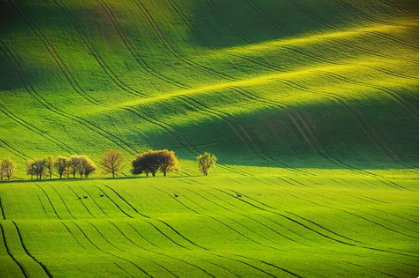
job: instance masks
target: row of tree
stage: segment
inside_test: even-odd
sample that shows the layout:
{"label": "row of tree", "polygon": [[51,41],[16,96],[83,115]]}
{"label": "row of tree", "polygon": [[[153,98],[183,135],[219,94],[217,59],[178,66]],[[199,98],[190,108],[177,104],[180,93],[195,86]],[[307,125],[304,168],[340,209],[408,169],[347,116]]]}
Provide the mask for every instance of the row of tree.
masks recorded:
{"label": "row of tree", "polygon": [[[31,176],[31,180],[35,176],[37,180],[47,176],[51,179],[55,171],[61,180],[63,176],[69,178],[71,174],[75,178],[77,174],[78,176],[88,178],[90,174],[95,173],[97,168],[93,161],[85,155],[73,155],[69,157],[59,156],[56,158],[49,156],[39,159],[30,159],[26,161],[26,174]],[[164,177],[170,172],[179,171],[178,161],[174,152],[166,149],[160,150],[151,150],[136,155],[131,162],[132,167],[131,173],[135,175],[143,174],[155,176],[157,172],[162,172]],[[100,162],[103,174],[112,174],[113,179],[122,169],[124,160],[122,152],[118,150],[109,150],[101,157]],[[217,157],[210,153],[205,153],[197,157],[197,164],[200,172],[207,176],[210,168],[215,166],[217,161]],[[9,180],[14,176],[17,168],[15,162],[8,158],[0,161],[0,177],[2,181],[4,177]]]}
{"label": "row of tree", "polygon": [[85,155],[73,155],[69,157],[58,156],[55,160],[55,158],[51,156],[39,159],[31,159],[26,161],[26,174],[31,176],[31,180],[35,175],[37,179],[42,179],[42,176],[48,175],[51,180],[54,171],[55,169],[61,180],[63,176],[69,177],[71,174],[75,178],[77,173],[82,178],[83,176],[87,178],[89,177],[89,175],[95,172],[97,168],[93,161]]}

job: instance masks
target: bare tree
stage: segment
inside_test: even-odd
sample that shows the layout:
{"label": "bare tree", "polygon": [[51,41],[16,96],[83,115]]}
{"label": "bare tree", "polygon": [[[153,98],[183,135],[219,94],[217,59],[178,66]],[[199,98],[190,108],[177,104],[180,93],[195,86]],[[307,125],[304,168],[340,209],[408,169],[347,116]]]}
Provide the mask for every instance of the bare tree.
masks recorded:
{"label": "bare tree", "polygon": [[214,155],[210,153],[205,152],[204,154],[198,156],[197,158],[197,162],[200,173],[201,172],[206,176],[207,176],[210,168],[216,165],[217,159],[218,158]]}
{"label": "bare tree", "polygon": [[109,150],[104,154],[100,160],[100,163],[103,167],[103,171],[101,171],[105,174],[107,174],[111,173],[113,178],[115,177],[115,174],[119,172],[123,167],[123,162],[124,160],[122,152],[118,150]]}

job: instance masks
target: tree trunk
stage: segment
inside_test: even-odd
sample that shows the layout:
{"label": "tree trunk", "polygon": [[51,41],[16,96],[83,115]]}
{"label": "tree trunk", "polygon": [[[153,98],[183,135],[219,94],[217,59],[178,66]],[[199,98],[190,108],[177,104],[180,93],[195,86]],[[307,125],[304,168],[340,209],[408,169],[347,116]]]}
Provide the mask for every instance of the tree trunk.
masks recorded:
{"label": "tree trunk", "polygon": [[112,177],[115,178],[115,173],[116,172],[112,171]]}

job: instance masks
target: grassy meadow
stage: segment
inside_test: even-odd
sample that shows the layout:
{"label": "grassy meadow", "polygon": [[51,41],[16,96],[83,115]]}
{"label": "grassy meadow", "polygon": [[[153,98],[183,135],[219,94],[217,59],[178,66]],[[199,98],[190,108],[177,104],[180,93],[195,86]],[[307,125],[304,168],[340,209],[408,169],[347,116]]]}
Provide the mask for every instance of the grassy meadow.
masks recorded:
{"label": "grassy meadow", "polygon": [[[417,1],[373,0],[306,1],[296,0],[0,0],[0,159],[11,157],[18,166],[14,182],[0,182],[0,277],[359,277],[417,277],[419,273],[419,109],[419,7]],[[30,181],[25,171],[25,160],[48,156],[86,154],[99,165],[100,156],[108,149],[119,149],[125,154],[125,167],[117,179],[110,179],[99,171],[89,179],[75,179]],[[137,153],[163,147],[176,152],[182,170],[163,178],[132,177],[129,162]],[[206,150],[219,158],[217,167],[205,178],[198,173],[195,158]]]}

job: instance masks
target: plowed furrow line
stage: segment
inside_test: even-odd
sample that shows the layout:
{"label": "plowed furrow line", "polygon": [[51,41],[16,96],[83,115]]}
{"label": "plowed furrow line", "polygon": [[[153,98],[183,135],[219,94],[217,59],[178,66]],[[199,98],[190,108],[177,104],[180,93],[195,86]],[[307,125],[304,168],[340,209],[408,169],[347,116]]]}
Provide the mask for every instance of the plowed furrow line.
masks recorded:
{"label": "plowed furrow line", "polygon": [[[110,221],[106,221],[115,228],[130,244],[135,246],[145,251],[148,251],[156,254],[158,253],[149,250],[138,244],[131,239],[116,225]],[[179,277],[163,265],[154,261],[143,256],[139,256],[138,254],[134,254],[130,252],[127,253],[129,253],[144,260],[146,260],[152,263],[153,264],[158,266],[162,269],[171,274],[172,276],[177,277]],[[107,239],[105,237],[97,228],[95,228],[110,245],[123,252],[125,252],[124,251],[115,245],[113,244]]]}
{"label": "plowed furrow line", "polygon": [[152,67],[146,61],[143,56],[138,53],[131,43],[120,24],[117,17],[113,13],[109,6],[101,0],[96,1],[99,3],[107,15],[116,30],[119,37],[123,43],[125,47],[131,55],[143,69],[144,69],[150,74],[161,80],[166,83],[170,84],[179,88],[186,88],[187,86],[181,83],[176,80],[165,75],[159,72]]}
{"label": "plowed furrow line", "polygon": [[[287,237],[281,234],[277,231],[263,223],[253,218],[248,215],[242,213],[226,208],[226,206],[221,205],[207,198],[202,195],[188,189],[186,190],[190,192],[197,195],[208,202],[213,204],[229,212],[234,213],[250,220],[255,222],[280,236],[288,240],[290,240],[294,242],[295,243],[299,243],[294,240]],[[253,231],[239,223],[240,222],[234,221],[237,223],[241,226],[249,230],[253,233],[258,235],[260,237],[276,245],[278,245],[278,243],[273,241],[270,239]],[[223,202],[227,203],[216,196],[210,193],[206,193]]]}
{"label": "plowed furrow line", "polygon": [[130,218],[134,218],[134,217],[122,209],[108,194],[104,192],[101,188],[97,187],[108,200],[116,206],[116,209],[117,207],[119,211]]}
{"label": "plowed furrow line", "polygon": [[[83,200],[85,199],[79,199],[80,203],[81,203],[88,213],[90,215],[94,218],[96,218],[89,209],[86,205]],[[73,190],[75,189],[71,188],[68,184],[67,186],[74,194],[76,199],[77,198],[80,196]]]}
{"label": "plowed furrow line", "polygon": [[70,216],[74,219],[76,219],[76,217],[74,217],[74,216],[71,212],[69,208],[62,197],[60,193],[52,186],[50,186],[51,190],[52,188],[54,192],[55,191],[57,195],[60,199],[66,209]]}
{"label": "plowed furrow line", "polygon": [[[257,145],[255,143],[249,135],[241,125],[234,119],[235,123],[240,126],[241,131],[242,129],[242,134],[232,124],[228,119],[229,118],[233,119],[234,118],[226,113],[220,112],[210,108],[207,106],[191,98],[184,96],[186,97],[179,97],[181,100],[197,109],[197,111],[204,111],[217,117],[223,120],[232,130],[242,142],[246,145],[248,149],[252,151],[253,153],[269,163],[275,166],[279,166],[279,164],[275,162],[269,160],[254,149],[252,145],[258,149],[258,151],[262,152],[261,148]],[[247,142],[242,135],[243,133],[247,139],[253,144],[251,145]]]}
{"label": "plowed furrow line", "polygon": [[382,24],[387,24],[389,23],[385,21],[377,18],[378,17],[373,16],[373,13],[367,13],[359,9],[358,9],[353,5],[351,5],[339,0],[334,1],[345,10],[352,11],[354,15],[358,16],[358,17],[370,22]]}
{"label": "plowed furrow line", "polygon": [[[286,34],[289,38],[298,38],[294,33],[289,30],[284,26],[276,22],[269,16],[264,11],[254,0],[246,0],[246,1],[249,5],[253,7],[256,12],[261,15],[261,18],[268,22],[271,26],[280,31],[282,35]],[[373,52],[364,48],[358,46],[354,44],[348,43],[345,42],[344,39],[339,40],[337,39],[330,39],[339,45],[341,45],[351,49],[355,49],[365,54],[372,56],[386,58],[391,58],[391,56]]]}
{"label": "plowed furrow line", "polygon": [[377,222],[367,218],[359,215],[342,209],[336,208],[336,209],[345,213],[356,217],[364,220],[371,223],[383,228],[387,230],[404,236],[415,239],[418,239],[418,237],[416,236],[409,235],[402,232],[396,230],[387,226],[381,224]]}
{"label": "plowed furrow line", "polygon": [[413,105],[407,100],[396,92],[388,88],[385,88],[381,86],[377,85],[375,85],[364,82],[351,79],[338,74],[324,71],[317,71],[331,77],[333,77],[338,80],[346,82],[346,83],[353,84],[370,88],[374,88],[379,90],[383,92],[389,96],[394,99],[399,103],[406,108],[409,113],[418,121],[419,119],[417,114],[415,113],[418,113],[418,108]]}
{"label": "plowed furrow line", "polygon": [[159,222],[163,224],[171,230],[180,237],[194,246],[200,249],[207,250],[209,250],[208,249],[197,244],[189,239],[183,235],[178,231],[166,222],[162,220],[158,219],[155,219]]}
{"label": "plowed furrow line", "polygon": [[52,104],[44,99],[34,88],[26,75],[24,71],[13,54],[10,50],[4,43],[0,38],[0,41],[3,45],[11,57],[7,56],[9,60],[12,64],[15,70],[18,74],[20,80],[26,91],[44,107],[50,112],[71,120],[83,126],[89,127],[92,131],[96,133],[100,136],[117,145],[121,148],[127,151],[128,153],[133,154],[137,153],[137,151],[133,149],[117,137],[108,132],[96,125],[83,118],[72,115],[62,111],[57,108]]}
{"label": "plowed furrow line", "polygon": [[343,262],[351,265],[356,266],[363,269],[365,271],[363,272],[368,272],[373,271],[389,277],[400,278],[397,276],[395,276],[381,271],[366,267],[367,266],[364,266],[350,262],[346,261],[341,261]]}
{"label": "plowed furrow line", "polygon": [[[405,220],[417,225],[417,226],[419,225],[419,221],[418,220],[416,221],[412,219],[410,219],[401,215],[395,214],[388,211],[383,211],[379,209],[375,208],[371,208],[374,210],[378,211],[382,213],[391,215]],[[416,217],[418,216],[414,217],[414,219],[418,218]]]}
{"label": "plowed furrow line", "polygon": [[45,265],[33,256],[28,250],[26,246],[23,241],[21,233],[17,225],[13,220],[12,222],[18,235],[19,240],[22,247],[27,255],[35,261],[44,271],[46,275],[50,278],[54,277],[53,276]]}
{"label": "plowed furrow line", "polygon": [[239,128],[245,136],[257,149],[261,153],[258,153],[252,148],[243,140],[241,135],[240,137],[249,148],[256,154],[269,163],[286,168],[291,171],[294,172],[307,175],[308,173],[305,171],[299,170],[291,167],[279,162],[262,149],[261,143],[258,144],[256,141],[257,139],[254,140],[249,133],[239,121],[239,120],[230,114],[225,112],[221,112],[210,108],[202,103],[198,102],[198,101],[188,97],[185,97],[197,105],[200,105],[200,107],[195,106],[200,112],[203,108],[211,113],[217,115],[226,121],[233,130],[239,135],[241,134],[229,121],[230,118]]}
{"label": "plowed furrow line", "polygon": [[[304,239],[305,240],[314,241],[312,242],[316,243],[316,241],[306,238],[302,235],[281,224],[280,223],[262,215],[260,215],[258,216],[266,220],[273,223],[278,226],[299,237]],[[245,213],[249,213],[250,212],[233,204],[229,202],[229,204]],[[222,190],[215,188],[211,188],[214,190],[218,191],[231,197],[233,197],[232,195]],[[261,210],[262,209],[258,207],[253,205],[248,202],[243,202],[253,207]],[[292,241],[294,241],[294,240],[289,238],[285,236],[288,239]],[[304,243],[299,243],[301,244],[310,246]],[[237,199],[239,198],[234,198]]]}
{"label": "plowed furrow line", "polygon": [[[238,234],[253,242],[258,245],[266,247],[277,250],[280,250],[276,247],[264,244],[249,237],[245,235],[236,229],[233,228],[229,225],[228,225],[224,222],[210,215],[201,213],[200,215],[203,215],[210,218]],[[258,237],[260,237],[264,239],[266,239],[260,235],[256,232],[229,217],[225,216],[226,218],[240,226],[246,230],[247,230]],[[183,196],[183,197],[192,203],[211,214],[215,214],[207,209],[201,205],[200,205],[189,198],[185,196]],[[269,240],[267,240],[271,242],[273,241]]]}
{"label": "plowed furrow line", "polygon": [[279,65],[275,65],[261,61],[252,58],[247,56],[234,53],[228,53],[215,48],[205,37],[199,30],[194,27],[180,7],[178,6],[174,0],[168,0],[169,3],[174,10],[182,20],[185,24],[191,31],[207,48],[211,50],[215,53],[222,53],[226,56],[235,57],[262,67],[276,71],[284,71]]}
{"label": "plowed furrow line", "polygon": [[[164,249],[150,241],[145,237],[132,225],[128,222],[125,223],[125,224],[131,227],[132,230],[135,231],[136,234],[145,241],[149,244],[158,249],[162,250]],[[154,251],[154,252],[158,253],[155,251]]]}
{"label": "plowed furrow line", "polygon": [[377,180],[381,183],[384,184],[393,188],[400,189],[398,190],[414,191],[403,186],[397,184],[389,180]]}
{"label": "plowed furrow line", "polygon": [[[347,168],[354,168],[346,163],[343,162],[335,157],[326,150],[318,141],[311,131],[306,123],[294,109],[291,109],[291,107],[277,102],[258,98],[247,90],[240,88],[234,88],[236,92],[246,97],[255,101],[260,102],[267,104],[272,105],[283,110],[287,114],[301,134],[304,138],[306,142],[310,145],[314,152],[318,154],[330,162],[339,166],[343,166]],[[289,110],[295,113],[298,117],[302,123],[304,125],[304,129],[300,126]],[[315,142],[315,145],[306,134],[308,132],[310,136]],[[320,147],[321,151],[318,149]]]}
{"label": "plowed furrow line", "polygon": [[50,217],[47,212],[45,205],[44,207],[44,202],[42,201],[40,196],[34,187],[33,190],[37,196],[37,198],[41,207],[42,207],[44,213],[47,219],[50,219]]}
{"label": "plowed furrow line", "polygon": [[410,76],[400,73],[399,73],[382,68],[376,67],[370,67],[370,69],[386,74],[395,77],[397,77],[410,80],[417,80],[420,79],[416,76]]}
{"label": "plowed furrow line", "polygon": [[290,271],[276,265],[275,264],[266,262],[261,260],[248,257],[243,255],[235,254],[233,254],[237,257],[240,257],[249,260],[259,262],[282,271],[292,276],[302,278],[304,278]]}
{"label": "plowed furrow line", "polygon": [[[352,246],[356,246],[355,244],[349,243],[342,240],[337,239],[325,234],[318,231],[292,218],[278,212],[271,209],[266,209],[262,207],[258,206],[247,201],[242,198],[237,198],[237,200],[245,203],[253,207],[269,213],[277,215],[297,225],[305,228],[310,231],[319,235],[320,236],[339,243],[346,245]],[[256,200],[249,198],[251,200],[261,204],[261,205],[265,206],[265,205]]]}
{"label": "plowed furrow line", "polygon": [[[418,234],[418,231],[415,230],[415,231],[408,229],[405,225],[403,226],[394,222],[389,219],[386,219],[381,217],[377,215],[372,214],[365,211],[362,211],[358,209],[354,208],[351,209],[361,214],[364,214],[371,218],[375,218],[380,220],[388,224],[388,225],[390,224],[396,226],[401,230],[405,230],[405,232]],[[418,228],[417,226],[416,229]],[[410,227],[412,227],[411,225]]]}
{"label": "plowed furrow line", "polygon": [[[145,222],[152,225],[155,229],[163,235],[172,242],[179,246],[179,247],[184,248],[189,250],[189,249],[179,244],[173,240],[159,229],[154,225],[150,222],[145,220],[142,220]],[[99,230],[90,223],[96,230],[100,233]],[[114,247],[116,248],[120,250],[120,249],[115,246]],[[108,241],[107,239],[104,240]],[[113,246],[112,243],[111,245]],[[142,248],[144,249],[143,246]]]}
{"label": "plowed furrow line", "polygon": [[11,0],[9,1],[21,17],[43,44],[47,50],[50,55],[56,63],[65,77],[65,78],[69,84],[74,90],[79,95],[86,100],[92,104],[102,106],[102,103],[97,100],[93,98],[83,90],[81,88],[78,84],[66,65],[61,57],[60,57],[55,49],[48,40],[47,38],[31,19],[29,16],[20,5]]}
{"label": "plowed furrow line", "polygon": [[[130,254],[130,256],[131,258],[134,254],[128,251],[126,251],[118,247],[106,238],[102,232],[94,225],[90,222],[88,220],[87,224],[88,222],[92,228],[99,234],[102,239],[106,241],[108,245],[112,247],[114,249],[124,254]],[[126,261],[131,262],[131,264],[141,271],[141,272],[147,276],[152,278],[154,276],[152,276],[144,269],[138,265],[133,262],[132,260],[126,259]],[[136,255],[134,256],[141,258],[140,256]]]}
{"label": "plowed furrow line", "polygon": [[110,190],[116,195],[125,203],[133,210],[139,215],[145,218],[150,218],[150,217],[146,215],[141,213],[130,203],[123,197],[117,192],[112,188],[107,185],[103,185]]}
{"label": "plowed furrow line", "polygon": [[339,66],[343,66],[347,64],[347,63],[336,61],[330,58],[330,59],[320,57],[315,55],[316,54],[311,54],[297,48],[298,47],[282,46],[283,49],[289,50],[289,51],[304,57],[306,61],[310,60],[317,63],[321,64],[325,64]]}
{"label": "plowed furrow line", "polygon": [[1,146],[8,150],[12,153],[18,157],[19,157],[23,160],[26,160],[30,158],[30,157],[26,155],[18,150],[12,147],[2,139],[0,137]]}
{"label": "plowed furrow line", "polygon": [[[99,251],[109,256],[111,256],[123,261],[127,262],[137,268],[139,268],[138,266],[131,261],[127,259],[102,249],[91,240],[86,234],[83,230],[76,222],[72,222],[79,230],[84,237],[85,237],[87,241]],[[117,263],[110,260],[113,264],[117,266],[117,267],[128,275],[134,278],[134,277],[138,277],[132,275],[131,271],[129,272],[127,271],[118,264]],[[64,222],[63,225],[65,225]]]}
{"label": "plowed furrow line", "polygon": [[77,151],[66,144],[51,136],[47,134],[47,132],[37,127],[32,123],[31,124],[26,121],[20,117],[13,113],[0,103],[0,111],[6,115],[8,117],[25,128],[44,138],[48,141],[50,141],[63,150],[70,153],[78,153]]}
{"label": "plowed furrow line", "polygon": [[[102,214],[109,218],[111,218],[96,201],[95,199],[97,198],[91,196],[90,200],[94,203],[97,208],[102,212]],[[86,189],[82,187],[81,190],[82,188],[84,192],[86,192],[87,196],[91,195],[86,191],[87,190]]]}
{"label": "plowed furrow line", "polygon": [[214,3],[210,0],[204,0],[207,4],[218,16],[223,22],[235,35],[246,43],[248,44],[252,44],[253,42],[247,38],[247,36],[238,30],[222,12],[217,6],[218,5]]}
{"label": "plowed furrow line", "polygon": [[371,203],[373,204],[388,205],[389,203],[379,200],[372,198],[371,198],[364,196],[358,196],[353,194],[347,193],[341,193],[341,194],[352,197],[353,198],[364,201],[365,202]]}
{"label": "plowed furrow line", "polygon": [[[258,271],[261,274],[259,275],[264,274],[271,277],[276,278],[278,277],[260,268],[242,260],[230,258],[230,257],[223,256],[219,254],[213,254],[216,256],[226,259],[241,263],[241,264],[245,264],[244,265]],[[239,256],[235,254],[232,255],[235,256],[244,258],[244,256]],[[248,257],[247,259],[249,259]],[[259,277],[261,277],[260,275]]]}
{"label": "plowed furrow line", "polygon": [[155,225],[151,222],[150,221],[142,220],[152,226],[153,228],[161,234],[167,239],[171,242],[179,247],[180,247],[187,250],[191,250],[191,249],[177,242],[170,237]]}
{"label": "plowed furrow line", "polygon": [[313,221],[298,215],[297,214],[286,211],[285,212],[299,218],[308,222],[326,231],[344,239],[352,241],[358,243],[363,243],[361,242],[348,237],[344,236],[333,231]]}
{"label": "plowed furrow line", "polygon": [[283,271],[284,272],[291,275],[295,277],[302,278],[303,278],[303,277],[297,274],[282,267],[277,266],[271,263],[260,260],[261,263],[262,261],[262,263],[273,267]]}
{"label": "plowed furrow line", "polygon": [[20,269],[22,272],[23,276],[27,278],[30,277],[29,273],[27,273],[27,272],[23,266],[13,255],[10,251],[9,247],[6,240],[5,233],[5,232],[1,223],[0,221],[0,231],[2,235],[3,243],[5,247],[6,251],[8,255],[16,264]]}
{"label": "plowed furrow line", "polygon": [[214,69],[208,67],[189,59],[179,52],[170,42],[166,37],[162,31],[157,23],[143,4],[137,0],[132,0],[135,4],[143,14],[148,21],[157,36],[161,42],[170,53],[176,58],[182,61],[186,64],[208,74],[214,75],[220,78],[231,81],[238,79],[236,78],[220,72]]}
{"label": "plowed furrow line", "polygon": [[267,14],[254,0],[245,0],[261,17],[264,20],[268,23],[275,29],[279,30],[280,31],[282,35],[286,35],[290,37],[294,35],[295,34],[282,25],[276,22],[269,16]]}
{"label": "plowed furrow line", "polygon": [[1,195],[0,196],[0,207],[2,214],[2,219],[5,220],[6,220],[6,216],[2,202]]}
{"label": "plowed furrow line", "polygon": [[79,36],[82,40],[84,44],[100,66],[113,83],[124,90],[132,95],[139,96],[145,96],[145,94],[136,90],[132,88],[128,85],[123,82],[113,71],[110,66],[106,63],[100,54],[89,39],[89,38],[86,34],[81,26],[68,7],[60,0],[53,0],[60,8],[66,15],[67,18],[72,25],[74,29]]}
{"label": "plowed furrow line", "polygon": [[373,36],[388,40],[407,47],[418,51],[419,47],[418,45],[413,45],[400,39],[394,37],[388,34],[378,31],[371,31],[366,33],[369,34]]}
{"label": "plowed furrow line", "polygon": [[[194,264],[188,262],[179,258],[172,256],[153,250],[152,250],[142,247],[143,248],[148,251],[151,252],[173,259],[191,266],[198,269],[203,272],[207,274],[208,276],[215,277],[209,273],[204,269]],[[163,250],[162,248],[156,245],[155,245],[142,236],[132,225],[127,222],[126,224],[130,226],[139,236],[152,245],[161,250]],[[206,260],[203,260],[204,262],[215,265],[226,270],[226,271],[230,272],[230,271],[217,264],[211,262]],[[194,257],[192,257],[195,259],[198,259]],[[236,276],[233,272],[232,274]]]}
{"label": "plowed furrow line", "polygon": [[[179,203],[181,204],[185,207],[199,215],[207,217],[219,223],[235,233],[236,233],[248,240],[258,245],[267,247],[275,249],[278,249],[273,247],[262,244],[245,235],[237,230],[231,227],[225,223],[219,220],[212,216],[205,214],[200,213],[194,210],[182,202],[178,199],[174,199]],[[208,210],[203,207],[185,196],[182,197],[184,198],[195,204],[196,206],[208,211]],[[183,236],[181,236],[189,242],[202,249],[207,250],[209,249],[200,246],[192,242],[188,239]],[[158,190],[168,195],[169,196],[173,196],[163,190],[154,187]],[[169,225],[167,223],[163,222],[164,224]]]}
{"label": "plowed furrow line", "polygon": [[[123,107],[122,109],[126,110],[127,111],[152,124],[161,128],[171,135],[172,138],[182,147],[189,150],[190,151],[192,155],[196,155],[198,151],[188,141],[186,141],[186,138],[181,135],[180,133],[175,131],[175,133],[179,133],[177,134],[183,138],[179,138],[171,131],[174,129],[167,126],[169,125],[161,121],[159,121],[152,117],[147,115],[139,110],[135,110],[134,108],[130,107]],[[187,144],[186,146],[182,141],[183,141],[184,138]],[[194,152],[190,149],[191,148],[196,151],[197,152]]]}
{"label": "plowed furrow line", "polygon": [[[342,105],[350,114],[358,124],[371,141],[376,147],[377,149],[394,162],[410,168],[410,165],[403,161],[399,156],[395,154],[379,135],[373,127],[367,120],[358,108],[353,105],[346,99],[329,93],[321,92],[317,90],[313,90],[303,86],[295,83],[291,81],[282,80],[280,82],[292,88],[298,89],[313,94],[321,94],[326,96],[332,100]],[[360,121],[359,117],[362,118]],[[382,147],[379,145],[381,143]],[[377,142],[379,139],[379,143]],[[355,110],[356,112],[352,111]],[[367,127],[364,126],[367,125]]]}
{"label": "plowed furrow line", "polygon": [[61,220],[62,219],[58,214],[56,209],[48,195],[43,188],[39,185],[35,183],[36,186],[41,189],[41,190],[44,194],[48,200],[57,218]]}
{"label": "plowed furrow line", "polygon": [[[160,127],[170,134],[174,140],[178,142],[182,147],[188,150],[191,154],[195,156],[201,152],[192,144],[188,140],[182,133],[173,126],[147,115],[143,112],[135,110],[131,107],[123,107],[123,109],[127,110],[152,124]],[[241,175],[246,176],[252,176],[252,175],[241,171],[232,169],[226,165],[222,164],[218,164],[219,167],[228,170],[226,171],[234,172]],[[185,141],[186,145],[183,143]],[[180,138],[179,140],[178,135]]]}
{"label": "plowed furrow line", "polygon": [[337,28],[337,27],[330,24],[321,19],[316,15],[312,12],[308,10],[305,6],[301,4],[297,1],[293,0],[289,0],[294,6],[304,14],[306,15],[318,23],[322,26],[327,27],[327,28],[336,30]]}

